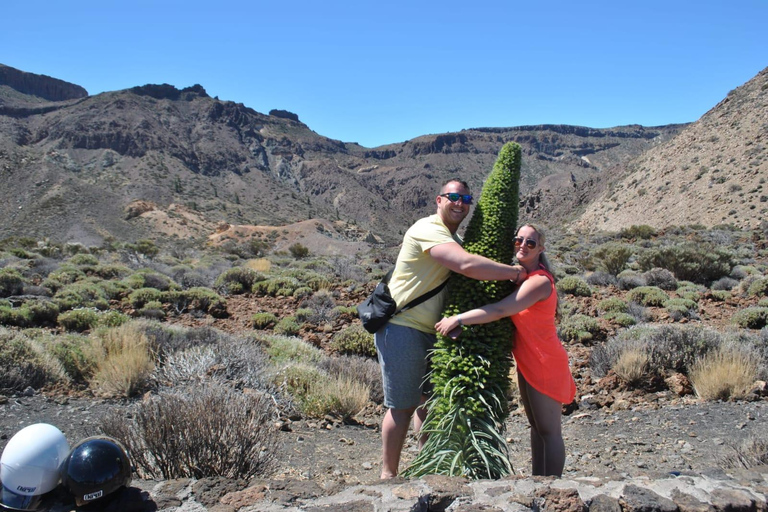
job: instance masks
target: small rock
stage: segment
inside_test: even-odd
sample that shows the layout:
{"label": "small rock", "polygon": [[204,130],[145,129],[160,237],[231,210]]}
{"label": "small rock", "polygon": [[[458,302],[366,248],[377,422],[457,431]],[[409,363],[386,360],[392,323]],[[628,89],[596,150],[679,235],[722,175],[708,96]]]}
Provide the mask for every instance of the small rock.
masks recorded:
{"label": "small rock", "polygon": [[361,464],[362,469],[363,469],[367,471],[373,469],[373,465],[369,462],[365,462]]}

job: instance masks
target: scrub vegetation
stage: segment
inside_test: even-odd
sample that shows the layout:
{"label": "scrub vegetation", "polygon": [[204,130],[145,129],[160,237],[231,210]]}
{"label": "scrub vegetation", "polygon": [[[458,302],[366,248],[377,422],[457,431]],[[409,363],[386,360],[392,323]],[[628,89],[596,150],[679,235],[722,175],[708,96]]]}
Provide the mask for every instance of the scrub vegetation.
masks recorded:
{"label": "scrub vegetation", "polygon": [[[391,265],[395,253],[377,249],[361,258],[282,254],[240,255],[225,248],[160,248],[149,241],[123,246],[114,242],[98,247],[17,238],[0,241],[0,393],[9,397],[30,390],[60,391],[118,401],[131,410],[103,419],[102,430],[122,440],[144,458],[136,461],[141,475],[154,478],[268,474],[274,463],[273,426],[288,417],[352,422],[365,410],[369,416],[382,400],[380,375],[370,335],[361,328],[353,309]],[[768,276],[768,234],[764,230],[742,231],[729,227],[683,226],[660,231],[639,226],[619,233],[573,234],[549,230],[548,252],[561,286],[561,319],[557,329],[567,349],[589,353],[587,364],[574,369],[579,388],[598,382],[614,382],[621,390],[652,393],[670,391],[673,382],[685,384],[680,391],[702,400],[764,400],[759,382],[768,380],[768,300],[764,291]],[[437,355],[438,367],[456,372],[442,381],[487,371],[500,391],[483,396],[494,415],[486,430],[497,432],[504,413],[515,405],[514,383],[507,380],[509,366],[488,366],[489,356],[469,357],[462,366],[451,366]],[[167,441],[163,432],[169,417],[181,428],[205,432],[211,443],[236,444],[241,450],[224,451],[202,446],[180,446]],[[742,464],[751,452],[736,452],[728,464]],[[226,429],[215,421],[214,413],[233,419]],[[445,419],[451,406],[436,404],[435,410]],[[706,257],[713,240],[717,241],[718,252]],[[203,460],[215,452],[222,460]],[[499,354],[500,365],[512,363]],[[512,325],[502,325],[506,337]]]}

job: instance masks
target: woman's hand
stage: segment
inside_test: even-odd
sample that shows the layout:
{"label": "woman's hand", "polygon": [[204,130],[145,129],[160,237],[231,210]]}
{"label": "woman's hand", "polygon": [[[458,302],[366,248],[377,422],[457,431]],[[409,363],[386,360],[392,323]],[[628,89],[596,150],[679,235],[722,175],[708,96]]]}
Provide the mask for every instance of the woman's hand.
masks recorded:
{"label": "woman's hand", "polygon": [[453,316],[441,319],[438,323],[435,324],[435,328],[437,332],[445,336],[449,336],[455,339],[461,331],[460,325],[458,319],[458,314]]}

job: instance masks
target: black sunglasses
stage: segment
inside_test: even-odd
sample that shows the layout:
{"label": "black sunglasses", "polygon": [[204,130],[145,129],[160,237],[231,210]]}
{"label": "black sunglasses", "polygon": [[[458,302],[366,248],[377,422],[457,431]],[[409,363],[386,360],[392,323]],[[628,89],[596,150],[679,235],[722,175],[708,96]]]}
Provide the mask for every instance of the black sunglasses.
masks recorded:
{"label": "black sunglasses", "polygon": [[535,240],[528,238],[527,239],[520,236],[514,238],[514,246],[518,247],[524,244],[527,248],[532,250],[537,247],[537,243]]}
{"label": "black sunglasses", "polygon": [[466,195],[455,193],[445,193],[440,195],[440,197],[444,197],[448,198],[452,202],[457,202],[460,198],[464,204],[468,205],[472,204],[473,196],[471,195]]}

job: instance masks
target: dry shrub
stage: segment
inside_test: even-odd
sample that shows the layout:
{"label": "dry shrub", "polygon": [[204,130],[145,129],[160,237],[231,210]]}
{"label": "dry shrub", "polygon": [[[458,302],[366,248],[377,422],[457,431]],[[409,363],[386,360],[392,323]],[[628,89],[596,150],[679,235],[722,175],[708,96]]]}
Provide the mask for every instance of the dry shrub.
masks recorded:
{"label": "dry shrub", "polygon": [[131,323],[128,323],[115,328],[102,329],[95,337],[91,345],[92,355],[96,369],[90,381],[90,385],[109,395],[129,397],[145,390],[149,383],[150,375],[154,368],[154,355],[148,339],[141,329]]}
{"label": "dry shrub", "polygon": [[381,375],[381,370],[377,360],[362,356],[352,355],[345,355],[338,357],[330,357],[320,362],[318,366],[329,374],[334,375],[343,376],[362,383],[368,386],[370,390],[370,400],[377,404],[383,404],[383,387]]}
{"label": "dry shrub", "polygon": [[200,382],[204,377],[210,368],[216,364],[217,358],[213,347],[209,345],[197,345],[184,350],[179,350],[168,355],[163,359],[163,364],[157,367],[153,375],[157,381],[169,386],[192,382]]}
{"label": "dry shrub", "polygon": [[731,446],[733,452],[720,457],[719,462],[720,467],[727,470],[740,468],[749,469],[758,466],[768,465],[768,441],[752,437],[746,440],[738,446]]}
{"label": "dry shrub", "polygon": [[271,261],[265,258],[259,258],[257,259],[250,259],[244,262],[243,266],[258,272],[264,273],[269,271],[271,267]]}
{"label": "dry shrub", "polygon": [[705,400],[724,400],[743,397],[747,393],[754,382],[758,373],[758,363],[760,356],[749,346],[730,343],[723,345],[703,356],[693,364],[690,374],[690,379],[697,396]]}
{"label": "dry shrub", "polygon": [[353,416],[363,409],[368,403],[371,389],[363,383],[341,375],[324,380],[316,380],[311,382],[307,394],[299,399],[301,411],[309,417],[323,418],[328,415],[344,420]]}
{"label": "dry shrub", "polygon": [[623,380],[628,384],[634,385],[642,381],[646,375],[649,359],[649,355],[642,350],[634,348],[625,351],[620,354],[613,367],[614,372]]}
{"label": "dry shrub", "polygon": [[101,427],[105,434],[113,437],[125,444],[131,454],[141,478],[199,478],[219,476],[227,478],[249,478],[266,475],[273,469],[277,450],[277,435],[271,424],[277,413],[269,396],[258,393],[243,394],[216,382],[175,392],[166,392],[142,401],[129,419],[116,411],[103,419]]}
{"label": "dry shrub", "polygon": [[[269,358],[263,346],[247,336],[237,336],[212,329],[209,334],[215,336],[215,343],[192,344],[186,348],[164,353],[157,363],[153,376],[160,386],[172,387],[214,379],[225,380],[237,388],[251,388],[270,393],[275,392],[271,380]],[[194,330],[198,334],[204,334],[199,330]],[[188,334],[193,334],[192,330],[188,330]]]}

